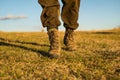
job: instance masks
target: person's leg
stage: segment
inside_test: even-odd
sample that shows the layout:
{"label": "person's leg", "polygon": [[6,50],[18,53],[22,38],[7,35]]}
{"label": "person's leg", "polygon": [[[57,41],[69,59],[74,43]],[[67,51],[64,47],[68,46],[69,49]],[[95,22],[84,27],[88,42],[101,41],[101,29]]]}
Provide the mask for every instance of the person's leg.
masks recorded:
{"label": "person's leg", "polygon": [[60,6],[58,0],[38,0],[39,4],[42,6],[43,10],[41,15],[41,19],[43,27],[47,27],[48,34],[50,43],[50,48],[49,53],[51,57],[56,57],[60,55],[60,45],[59,36],[58,27],[60,24],[59,18]]}
{"label": "person's leg", "polygon": [[64,23],[64,25],[66,28],[70,28],[74,30],[77,29],[78,25],[77,20],[78,22],[79,8],[80,4],[80,0],[62,0],[63,4],[62,13],[62,19]]}
{"label": "person's leg", "polygon": [[38,0],[39,4],[42,6],[43,10],[42,9],[41,19],[43,27],[47,27],[47,29],[54,28],[58,28],[59,24],[60,26],[59,16],[60,12],[59,14],[60,10],[59,12],[60,8],[60,6],[58,0]]}
{"label": "person's leg", "polygon": [[65,26],[66,30],[64,38],[64,44],[66,45],[66,49],[69,50],[75,50],[76,49],[75,45],[74,36],[74,30],[78,28],[79,24],[77,23],[79,14],[80,0],[62,0],[63,4],[62,13],[62,19],[64,23],[64,28]]}

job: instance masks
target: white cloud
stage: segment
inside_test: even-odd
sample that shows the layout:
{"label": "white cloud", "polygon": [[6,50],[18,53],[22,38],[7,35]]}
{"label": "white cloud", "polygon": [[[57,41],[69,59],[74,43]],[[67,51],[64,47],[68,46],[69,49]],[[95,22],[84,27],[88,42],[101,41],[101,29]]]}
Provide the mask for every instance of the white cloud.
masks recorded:
{"label": "white cloud", "polygon": [[3,16],[1,17],[0,15],[0,20],[13,20],[20,19],[24,19],[28,17],[24,15],[16,15],[18,16],[14,15],[5,15],[7,16]]}

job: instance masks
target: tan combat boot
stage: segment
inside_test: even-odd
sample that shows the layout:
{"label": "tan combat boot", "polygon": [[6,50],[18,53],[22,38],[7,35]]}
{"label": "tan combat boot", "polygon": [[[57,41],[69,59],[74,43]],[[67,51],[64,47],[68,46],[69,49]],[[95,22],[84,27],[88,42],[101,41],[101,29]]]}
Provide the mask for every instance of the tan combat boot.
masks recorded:
{"label": "tan combat boot", "polygon": [[76,49],[76,45],[74,39],[74,30],[70,29],[66,29],[65,35],[64,38],[64,43],[66,47],[66,50],[71,51],[75,51]]}
{"label": "tan combat boot", "polygon": [[58,30],[55,28],[51,29],[48,29],[48,33],[50,44],[49,54],[51,58],[58,58],[60,55],[60,47],[59,34]]}

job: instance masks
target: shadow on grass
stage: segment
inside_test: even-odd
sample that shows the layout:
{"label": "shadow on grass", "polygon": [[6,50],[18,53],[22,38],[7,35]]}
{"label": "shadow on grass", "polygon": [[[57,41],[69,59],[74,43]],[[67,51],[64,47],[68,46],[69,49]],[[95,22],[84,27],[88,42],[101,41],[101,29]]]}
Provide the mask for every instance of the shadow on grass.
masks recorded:
{"label": "shadow on grass", "polygon": [[116,32],[94,32],[92,33],[99,34],[119,34]]}
{"label": "shadow on grass", "polygon": [[44,44],[40,44],[33,42],[24,42],[16,40],[14,41],[8,39],[0,38],[0,40],[10,42],[12,42],[24,44],[29,44],[33,45],[40,46],[50,47],[50,45]]}
{"label": "shadow on grass", "polygon": [[109,59],[114,60],[112,59],[117,59],[117,57],[120,57],[120,50],[113,51],[105,50],[106,51],[99,50],[95,50],[92,52],[96,53],[98,53],[96,54],[101,56],[101,58],[105,59]]}
{"label": "shadow on grass", "polygon": [[[50,47],[50,45],[46,44],[40,44],[33,42],[24,42],[16,40],[15,41],[7,39],[1,38],[0,36],[0,40],[3,41],[11,42],[23,44],[28,44],[37,46]],[[64,50],[66,50],[66,48],[64,47],[61,48]]]}
{"label": "shadow on grass", "polygon": [[32,48],[24,47],[26,46],[17,45],[9,43],[4,42],[0,42],[0,46],[7,46],[20,48],[26,50],[30,51],[35,52],[39,55],[46,56],[44,57],[49,57],[49,54],[46,52],[42,50],[37,50]]}

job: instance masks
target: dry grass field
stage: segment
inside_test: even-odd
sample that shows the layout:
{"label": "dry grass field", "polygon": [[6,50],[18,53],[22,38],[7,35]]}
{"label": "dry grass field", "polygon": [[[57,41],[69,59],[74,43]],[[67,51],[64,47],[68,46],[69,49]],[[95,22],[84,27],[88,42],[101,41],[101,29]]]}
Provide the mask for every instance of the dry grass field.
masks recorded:
{"label": "dry grass field", "polygon": [[60,36],[62,49],[60,58],[56,59],[51,59],[48,57],[49,43],[47,34],[44,32],[25,32],[27,33],[21,32],[0,32],[0,80],[120,80],[120,30],[110,30],[108,31],[95,31],[91,32],[77,31],[75,37],[77,45],[77,50],[73,52],[71,52],[64,50],[64,45],[62,39],[63,41],[64,31],[63,33],[62,31]]}

